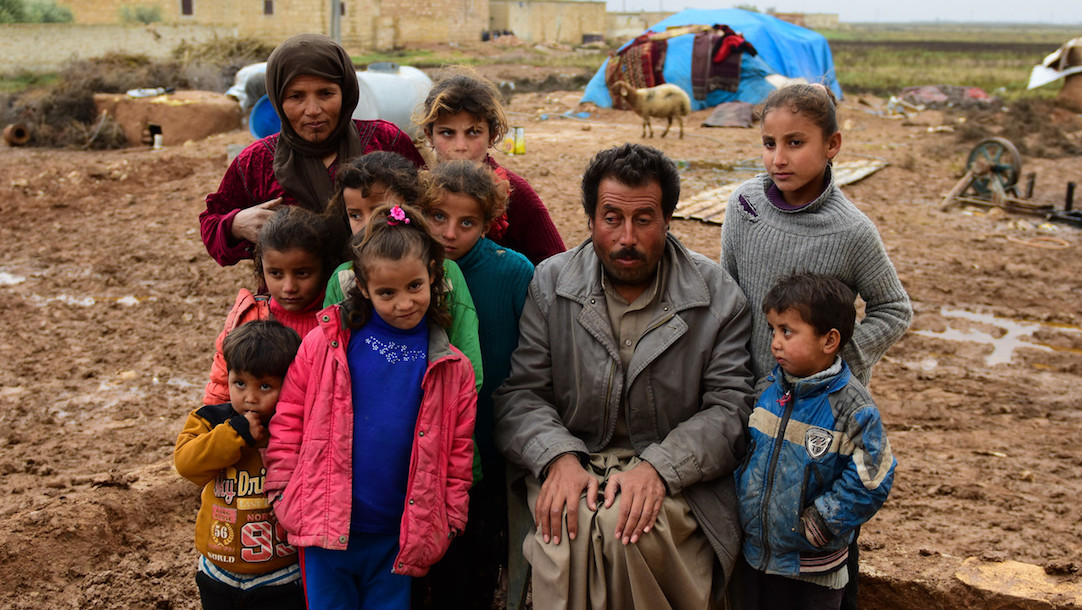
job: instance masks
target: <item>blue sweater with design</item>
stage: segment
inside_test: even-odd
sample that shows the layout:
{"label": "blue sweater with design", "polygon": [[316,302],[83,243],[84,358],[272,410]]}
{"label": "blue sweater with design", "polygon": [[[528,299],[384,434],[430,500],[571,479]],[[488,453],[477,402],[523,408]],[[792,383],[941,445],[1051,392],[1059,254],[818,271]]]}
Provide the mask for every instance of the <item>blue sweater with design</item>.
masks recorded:
{"label": "blue sweater with design", "polygon": [[426,318],[410,330],[393,327],[373,311],[370,321],[350,335],[347,352],[353,402],[353,465],[378,464],[379,468],[353,468],[353,499],[351,531],[396,535],[400,530],[418,413],[423,397],[422,380],[427,369],[429,331]]}

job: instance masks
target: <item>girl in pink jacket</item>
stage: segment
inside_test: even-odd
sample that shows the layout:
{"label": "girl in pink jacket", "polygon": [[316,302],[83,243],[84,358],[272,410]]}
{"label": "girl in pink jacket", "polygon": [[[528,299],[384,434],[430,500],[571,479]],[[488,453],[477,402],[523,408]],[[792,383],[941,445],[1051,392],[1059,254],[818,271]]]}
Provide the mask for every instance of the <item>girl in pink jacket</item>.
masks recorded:
{"label": "girl in pink jacket", "polygon": [[222,350],[225,337],[234,329],[251,320],[274,319],[297,332],[302,338],[317,325],[317,314],[322,307],[326,284],[341,255],[343,240],[333,237],[324,217],[298,206],[292,206],[278,210],[264,225],[254,252],[255,274],[260,290],[256,295],[244,287],[240,290],[216,343],[216,351],[204,395],[204,405],[215,405],[229,402],[228,372]]}
{"label": "girl in pink jacket", "polygon": [[343,303],[320,311],[318,328],[307,335],[283,384],[276,414],[269,426],[271,437],[265,456],[267,471],[265,490],[290,543],[299,548],[307,603],[310,608],[410,608],[410,576],[421,576],[443,556],[453,538],[465,528],[473,455],[472,435],[477,405],[471,362],[449,343],[444,328],[450,319],[443,305],[443,248],[429,233],[423,217],[411,209],[397,206],[376,209],[353,253],[356,282]]}

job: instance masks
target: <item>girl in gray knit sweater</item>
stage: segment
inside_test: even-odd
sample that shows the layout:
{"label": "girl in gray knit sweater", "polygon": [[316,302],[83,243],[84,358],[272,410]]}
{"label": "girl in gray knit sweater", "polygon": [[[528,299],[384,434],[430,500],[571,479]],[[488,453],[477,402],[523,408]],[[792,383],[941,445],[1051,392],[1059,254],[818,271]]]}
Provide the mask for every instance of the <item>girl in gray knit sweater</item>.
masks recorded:
{"label": "girl in gray knit sweater", "polygon": [[778,278],[797,272],[828,274],[839,278],[866,302],[865,317],[858,322],[852,339],[841,354],[857,378],[866,385],[870,379],[872,365],[904,334],[912,317],[911,306],[874,224],[843,195],[834,183],[830,162],[840,152],[842,137],[838,127],[834,95],[823,85],[791,85],[771,93],[761,111],[763,161],[767,172],[741,185],[730,198],[722,231],[721,263],[744,290],[754,317],[750,347],[755,378],[761,381],[775,365],[770,350],[770,330],[758,305]]}
{"label": "girl in gray knit sweater", "polygon": [[[904,333],[912,318],[911,306],[874,224],[843,195],[834,182],[830,164],[840,150],[842,139],[836,115],[836,101],[829,89],[820,85],[791,85],[772,92],[760,111],[764,162],[767,172],[741,185],[730,197],[722,232],[721,263],[743,289],[754,318],[749,348],[758,389],[767,387],[765,380],[775,363],[770,351],[771,330],[759,305],[778,278],[794,273],[807,272],[835,276],[853,290],[866,302],[864,318],[857,323],[852,337],[840,354],[863,385],[869,384],[872,366]],[[843,610],[856,608],[859,552],[855,535],[847,564],[849,580],[842,602]]]}

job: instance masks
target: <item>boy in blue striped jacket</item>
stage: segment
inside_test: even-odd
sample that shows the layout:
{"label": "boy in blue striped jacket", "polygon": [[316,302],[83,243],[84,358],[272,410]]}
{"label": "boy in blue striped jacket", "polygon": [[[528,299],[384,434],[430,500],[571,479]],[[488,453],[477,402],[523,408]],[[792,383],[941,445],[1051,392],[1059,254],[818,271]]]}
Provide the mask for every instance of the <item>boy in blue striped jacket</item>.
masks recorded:
{"label": "boy in blue striped jacket", "polygon": [[847,578],[848,548],[858,527],[876,514],[889,494],[896,464],[877,408],[868,392],[838,354],[852,335],[855,321],[854,292],[834,276],[803,273],[782,278],[766,295],[762,306],[772,333],[771,352],[777,362],[749,420],[750,446],[744,462],[736,473],[740,517],[745,536],[742,551],[745,562],[743,579],[747,608],[761,610],[808,608],[839,608]]}

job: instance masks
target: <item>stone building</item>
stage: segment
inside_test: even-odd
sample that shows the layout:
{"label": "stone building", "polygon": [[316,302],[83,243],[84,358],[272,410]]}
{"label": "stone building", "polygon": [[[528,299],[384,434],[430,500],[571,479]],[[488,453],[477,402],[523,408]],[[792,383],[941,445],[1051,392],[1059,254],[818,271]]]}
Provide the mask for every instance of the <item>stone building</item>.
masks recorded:
{"label": "stone building", "polygon": [[606,14],[606,24],[605,33],[606,39],[621,42],[632,39],[641,34],[651,26],[673,15],[673,12],[655,12],[639,11],[637,12],[610,12]]}
{"label": "stone building", "polygon": [[[58,3],[71,9],[76,24],[116,24],[122,21],[124,12],[132,14],[135,8],[157,9],[163,25],[193,25],[231,28],[237,35],[261,38],[273,44],[297,33],[330,31],[332,0],[139,0],[92,0],[62,1]],[[489,26],[489,0],[340,0],[340,29],[343,45],[350,49],[385,49],[420,43],[445,42],[463,42],[480,40],[482,31]]]}
{"label": "stone building", "polygon": [[606,34],[606,6],[604,0],[489,0],[490,30],[499,31],[509,30],[523,40],[530,42],[554,42],[574,45],[601,40]]}

